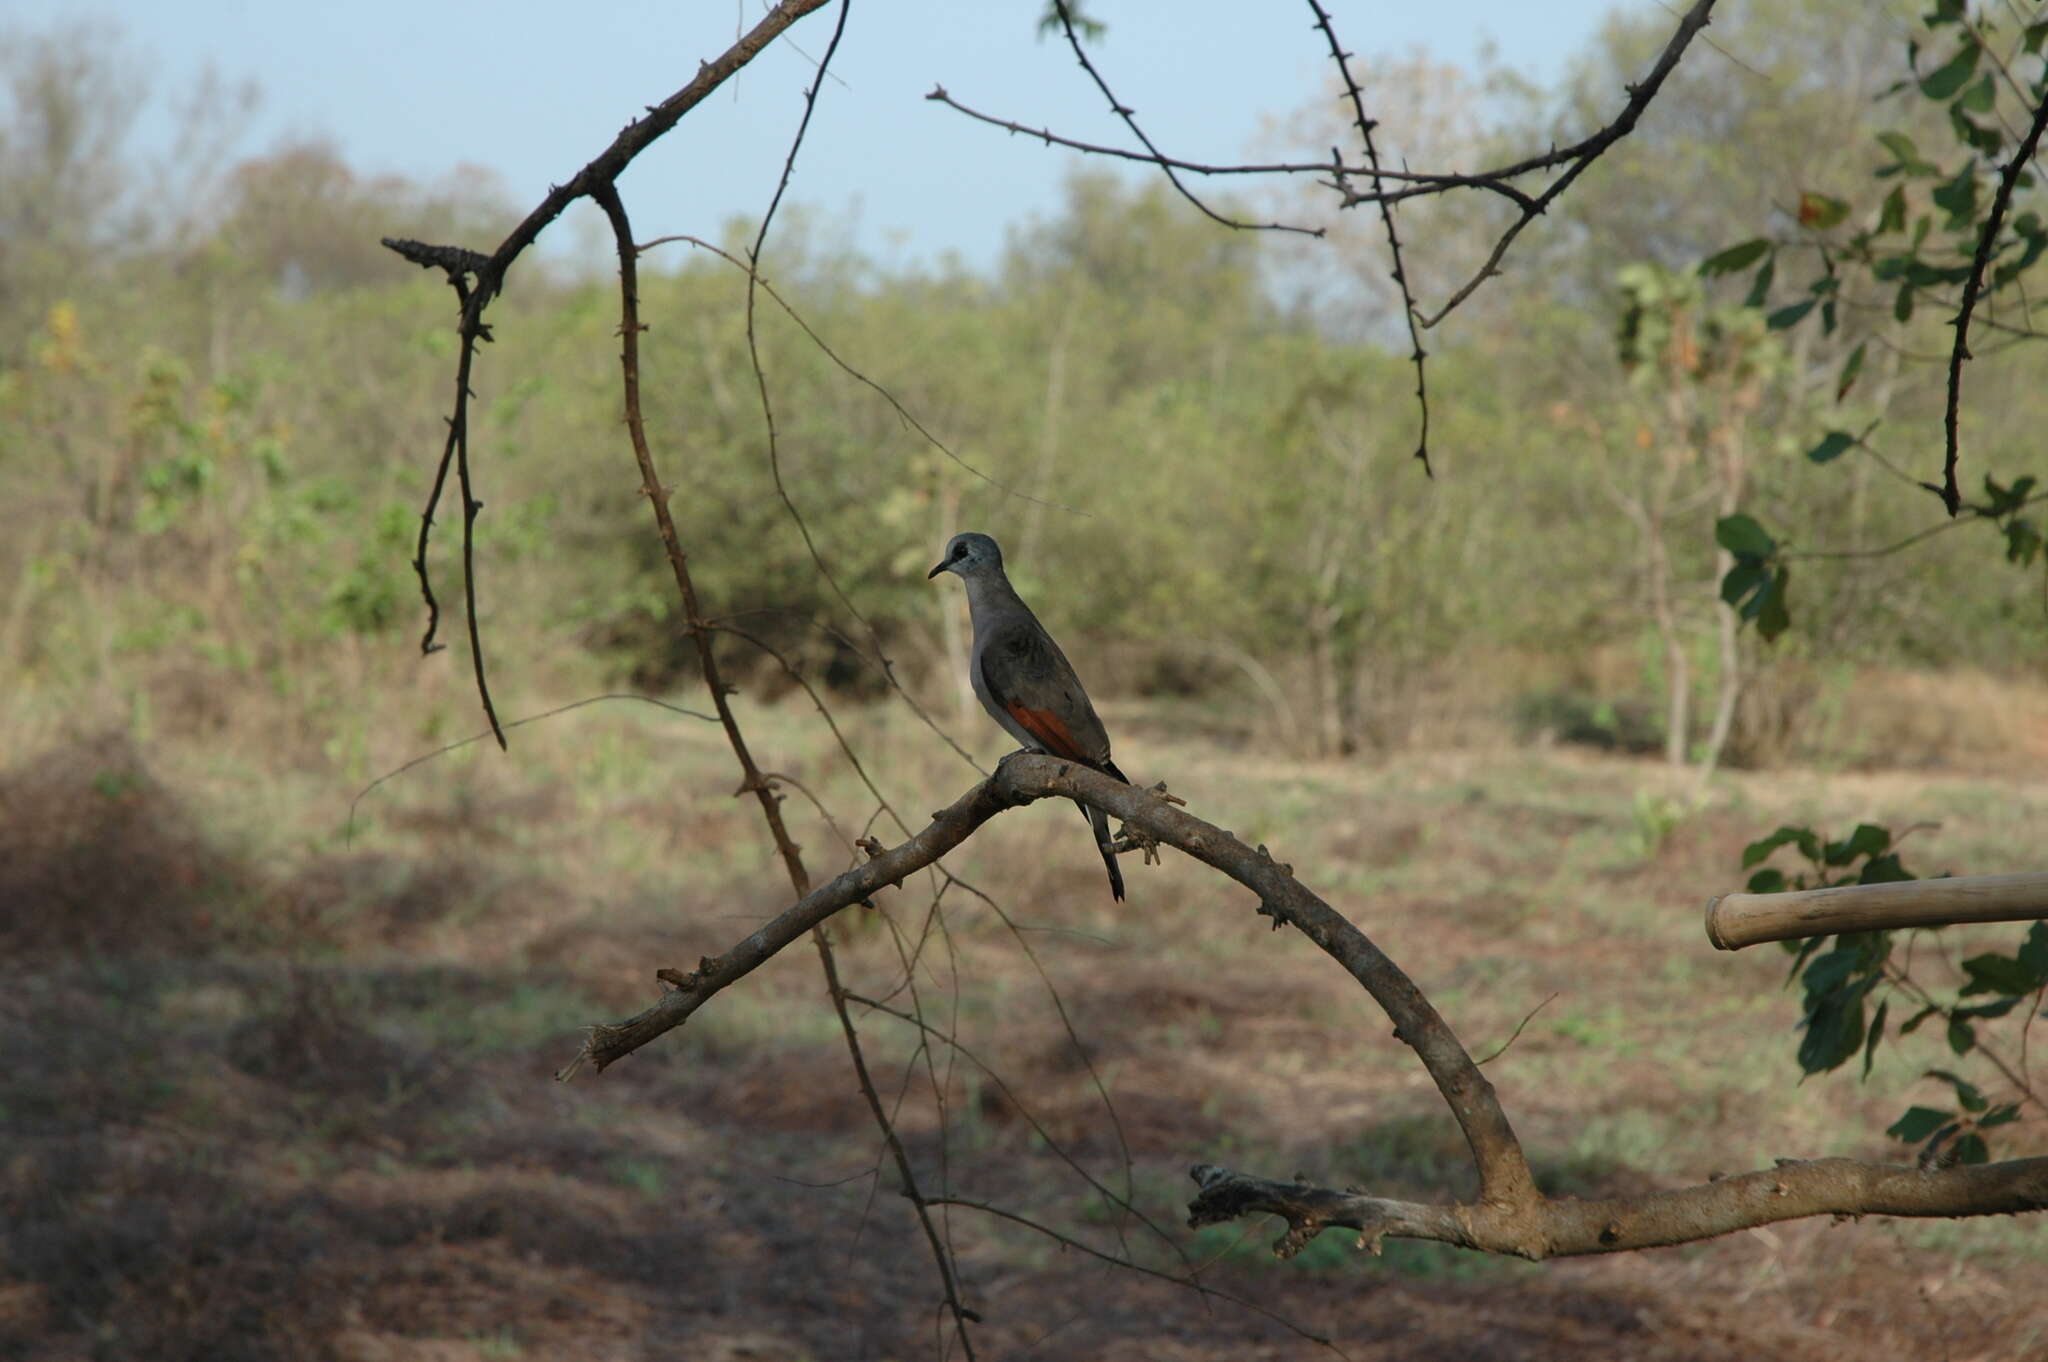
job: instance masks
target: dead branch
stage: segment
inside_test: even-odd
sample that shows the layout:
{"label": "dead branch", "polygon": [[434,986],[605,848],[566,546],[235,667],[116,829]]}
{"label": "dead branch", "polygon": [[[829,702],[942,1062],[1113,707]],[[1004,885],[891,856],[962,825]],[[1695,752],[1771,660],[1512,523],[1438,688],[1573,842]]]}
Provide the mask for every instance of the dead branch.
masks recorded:
{"label": "dead branch", "polygon": [[701,64],[695,79],[622,129],[611,145],[563,185],[555,186],[487,258],[464,248],[384,237],[382,244],[417,265],[445,270],[460,306],[456,387],[446,442],[422,513],[414,563],[429,617],[421,643],[422,653],[436,652],[439,609],[426,563],[431,531],[452,461],[462,495],[464,586],[472,667],[482,705],[501,749],[507,743],[489,692],[477,613],[474,562],[474,522],[483,505],[473,494],[468,455],[468,411],[476,346],[492,338],[483,317],[515,261],[547,225],[578,198],[614,192],[615,181],[638,154],[664,134],[793,23],[822,6],[826,0],[783,0],[718,58]]}
{"label": "dead branch", "polygon": [[1832,1158],[1813,1161],[1781,1161],[1776,1167],[1638,1197],[1590,1201],[1544,1198],[1517,1207],[1490,1203],[1443,1205],[1411,1203],[1297,1182],[1280,1182],[1209,1165],[1196,1165],[1189,1173],[1201,1190],[1189,1206],[1191,1228],[1262,1213],[1282,1217],[1289,1229],[1274,1245],[1276,1256],[1290,1257],[1326,1228],[1356,1230],[1362,1246],[1376,1252],[1384,1236],[1417,1238],[1534,1260],[1627,1251],[1692,1242],[1779,1221],[1823,1215],[1842,1217],[1873,1215],[1951,1218],[2048,1210],[2048,1157],[1931,1169]]}
{"label": "dead branch", "polygon": [[[1320,236],[1319,231],[1280,224],[1251,224],[1222,217],[1200,201],[1179,178],[1180,171],[1208,176],[1242,174],[1311,174],[1327,176],[1345,208],[1365,203],[1390,204],[1404,199],[1474,187],[1509,198],[1518,208],[1518,217],[1497,240],[1484,264],[1434,314],[1425,315],[1411,305],[1412,323],[1425,329],[1435,326],[1493,276],[1515,239],[1606,151],[1632,131],[1694,39],[1708,25],[1715,0],[1694,0],[1643,81],[1627,86],[1628,101],[1611,121],[1577,142],[1487,170],[1457,174],[1395,170],[1378,166],[1369,149],[1365,167],[1348,167],[1334,151],[1329,161],[1228,165],[1198,163],[1164,155],[1135,122],[1133,111],[1121,104],[1084,54],[1065,7],[1056,0],[1055,11],[1081,64],[1146,150],[1142,152],[1097,145],[970,109],[939,86],[925,96],[980,122],[1084,153],[1145,162],[1157,167],[1183,196],[1210,218],[1235,228],[1261,227]],[[1539,193],[1533,195],[1513,184],[1518,178],[1562,167],[1562,173]],[[1318,25],[1342,67],[1343,51],[1317,5]],[[1372,189],[1353,189],[1347,181],[1358,174],[1373,178]],[[1361,107],[1358,118],[1370,129]]]}
{"label": "dead branch", "polygon": [[[1523,229],[1544,212],[1589,167],[1616,142],[1629,135],[1695,36],[1708,25],[1715,0],[1695,0],[1643,82],[1628,87],[1629,99],[1620,114],[1594,134],[1561,152],[1553,151],[1492,173],[1501,179],[1565,163],[1566,170],[1527,206],[1497,241],[1482,267],[1433,314],[1419,319],[1423,327],[1434,327],[1488,279],[1498,274],[1501,260]],[[1356,195],[1347,195],[1347,201],[1364,201]]]}

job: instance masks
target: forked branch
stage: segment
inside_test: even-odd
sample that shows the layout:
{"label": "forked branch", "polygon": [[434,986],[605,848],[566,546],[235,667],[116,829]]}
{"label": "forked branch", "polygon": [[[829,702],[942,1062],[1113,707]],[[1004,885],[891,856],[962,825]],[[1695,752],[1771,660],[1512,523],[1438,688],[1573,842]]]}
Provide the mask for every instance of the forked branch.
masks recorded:
{"label": "forked branch", "polygon": [[704,959],[693,972],[663,972],[672,989],[648,1010],[620,1024],[594,1027],[579,1058],[601,1069],[686,1020],[698,1008],[816,925],[939,859],[999,813],[1043,797],[1079,799],[1120,819],[1142,839],[1175,847],[1251,889],[1260,900],[1258,912],[1299,929],[1350,973],[1395,1021],[1395,1035],[1415,1050],[1457,1119],[1480,1170],[1482,1199],[1503,1204],[1525,1203],[1536,1196],[1530,1170],[1493,1090],[1447,1024],[1409,978],[1357,928],[1294,877],[1291,868],[1159,797],[1091,770],[1049,756],[1014,754],[909,839],[813,891],[719,957]]}
{"label": "forked branch", "polygon": [[1817,1215],[1977,1216],[2048,1209],[2048,1158],[1928,1170],[1838,1158],[1801,1162],[1636,1197],[1591,1201],[1542,1197],[1496,1095],[1449,1027],[1409,978],[1362,933],[1267,853],[1148,792],[1050,756],[1014,754],[910,838],[810,893],[720,956],[703,960],[693,972],[662,971],[670,989],[653,1007],[623,1023],[594,1027],[578,1060],[602,1068],[680,1024],[712,998],[835,913],[874,895],[952,850],[1003,811],[1049,796],[1078,799],[1124,821],[1134,840],[1173,846],[1254,891],[1262,915],[1299,929],[1350,973],[1394,1021],[1396,1037],[1414,1049],[1466,1135],[1480,1178],[1480,1196],[1470,1203],[1419,1204],[1200,1165],[1192,1173],[1201,1190],[1189,1209],[1193,1227],[1252,1214],[1277,1214],[1289,1224],[1275,1251],[1286,1257],[1326,1228],[1350,1228],[1370,1247],[1386,1236],[1418,1238],[1531,1259],[1623,1251],[1695,1241],[1758,1225]]}

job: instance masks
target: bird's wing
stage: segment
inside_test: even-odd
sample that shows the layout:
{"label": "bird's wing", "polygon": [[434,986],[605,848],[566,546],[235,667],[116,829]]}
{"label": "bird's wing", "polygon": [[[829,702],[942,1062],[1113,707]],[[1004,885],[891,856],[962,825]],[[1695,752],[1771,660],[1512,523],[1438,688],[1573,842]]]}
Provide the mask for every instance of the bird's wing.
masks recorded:
{"label": "bird's wing", "polygon": [[992,708],[1007,716],[1047,752],[1096,767],[1106,763],[1109,753],[1108,736],[1070,664],[1036,620],[1027,615],[1008,621],[990,632],[979,652],[983,679]]}

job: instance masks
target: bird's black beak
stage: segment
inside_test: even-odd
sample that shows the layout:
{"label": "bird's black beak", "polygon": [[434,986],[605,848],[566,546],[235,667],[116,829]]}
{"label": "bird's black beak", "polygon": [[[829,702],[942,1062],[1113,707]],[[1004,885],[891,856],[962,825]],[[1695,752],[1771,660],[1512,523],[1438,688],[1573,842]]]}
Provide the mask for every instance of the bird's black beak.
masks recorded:
{"label": "bird's black beak", "polygon": [[948,568],[950,560],[944,561],[932,568],[928,574],[928,580],[934,578]]}

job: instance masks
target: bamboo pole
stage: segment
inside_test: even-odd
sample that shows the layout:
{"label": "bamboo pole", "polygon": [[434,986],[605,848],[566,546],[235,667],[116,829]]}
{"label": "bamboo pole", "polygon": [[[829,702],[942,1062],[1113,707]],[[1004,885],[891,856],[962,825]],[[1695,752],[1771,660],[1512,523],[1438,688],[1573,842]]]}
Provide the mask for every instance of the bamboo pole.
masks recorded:
{"label": "bamboo pole", "polygon": [[1731,893],[1707,901],[1705,923],[1708,938],[1717,949],[1734,950],[1764,942],[1850,932],[1982,922],[2019,921],[2048,918],[2048,872],[1959,877],[1763,894]]}

